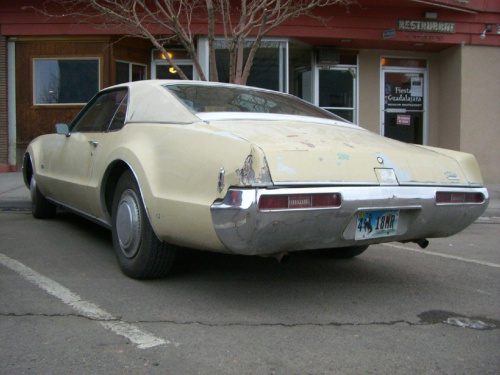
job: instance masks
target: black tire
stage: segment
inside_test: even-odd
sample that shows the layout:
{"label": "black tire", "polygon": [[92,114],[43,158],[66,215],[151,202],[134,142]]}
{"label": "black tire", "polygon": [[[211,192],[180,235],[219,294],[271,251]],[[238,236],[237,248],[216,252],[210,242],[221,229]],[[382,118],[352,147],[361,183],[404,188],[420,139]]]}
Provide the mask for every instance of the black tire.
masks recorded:
{"label": "black tire", "polygon": [[46,199],[40,191],[37,186],[36,181],[34,176],[32,176],[30,182],[31,208],[33,217],[39,219],[46,219],[55,217],[56,214],[57,206]]}
{"label": "black tire", "polygon": [[138,185],[131,171],[126,171],[120,178],[116,187],[112,209],[112,236],[115,253],[121,270],[128,276],[135,279],[151,279],[166,276],[171,268],[177,251],[175,247],[159,240],[153,230],[145,210]]}
{"label": "black tire", "polygon": [[319,250],[320,253],[331,258],[336,259],[347,259],[355,257],[363,253],[370,245],[365,245],[363,246],[353,246],[340,248],[324,249]]}

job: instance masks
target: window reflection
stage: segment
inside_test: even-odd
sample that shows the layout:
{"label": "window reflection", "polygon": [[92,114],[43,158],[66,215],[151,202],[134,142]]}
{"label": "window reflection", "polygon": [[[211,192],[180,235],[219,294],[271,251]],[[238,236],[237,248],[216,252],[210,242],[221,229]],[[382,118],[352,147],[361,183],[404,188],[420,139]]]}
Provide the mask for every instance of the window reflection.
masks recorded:
{"label": "window reflection", "polygon": [[90,58],[88,59],[34,59],[34,104],[80,104],[87,103],[99,90],[99,58]]}
{"label": "window reflection", "polygon": [[[286,42],[272,41],[263,41],[260,45],[254,58],[253,62],[247,82],[248,86],[263,88],[278,91],[286,91],[285,79],[284,75],[286,62],[284,57],[285,55],[284,51],[286,47]],[[216,56],[217,70],[220,82],[229,82],[229,65],[230,63],[229,52],[226,48],[225,41],[220,41],[215,42],[216,52]],[[253,42],[245,42],[244,57],[244,63],[248,57]]]}

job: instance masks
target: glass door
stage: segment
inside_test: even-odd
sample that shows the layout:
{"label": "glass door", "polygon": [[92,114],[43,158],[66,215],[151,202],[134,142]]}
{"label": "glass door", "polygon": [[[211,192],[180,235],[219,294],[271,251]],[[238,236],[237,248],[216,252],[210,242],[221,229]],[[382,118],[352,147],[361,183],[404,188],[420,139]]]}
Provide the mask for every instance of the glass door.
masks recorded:
{"label": "glass door", "polygon": [[425,144],[425,105],[426,107],[425,88],[425,72],[408,70],[398,71],[383,70],[382,75],[383,104],[382,107],[382,134],[387,137],[408,143]]}
{"label": "glass door", "polygon": [[356,122],[356,84],[356,68],[340,68],[326,69],[320,68],[318,74],[318,105],[323,108],[351,122]]}

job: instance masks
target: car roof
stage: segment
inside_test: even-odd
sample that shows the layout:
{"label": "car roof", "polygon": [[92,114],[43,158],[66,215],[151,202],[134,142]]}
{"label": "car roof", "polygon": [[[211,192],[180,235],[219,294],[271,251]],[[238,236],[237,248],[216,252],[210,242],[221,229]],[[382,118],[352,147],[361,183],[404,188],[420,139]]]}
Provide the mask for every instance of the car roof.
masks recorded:
{"label": "car roof", "polygon": [[[170,85],[197,85],[219,87],[243,87],[247,90],[270,92],[277,93],[274,91],[248,86],[244,86],[226,83],[186,80],[142,80],[140,81],[129,82],[110,87],[103,91],[118,89],[116,88],[127,87],[129,91],[129,99],[126,119],[125,123],[157,123],[188,124],[208,120],[201,116],[194,114],[176,95],[166,88]],[[287,96],[290,94],[278,93]],[[233,112],[231,119],[236,115]],[[249,115],[244,115],[247,120]],[[265,114],[268,118],[271,115]]]}
{"label": "car roof", "polygon": [[[128,82],[108,88],[111,90],[122,87],[128,87],[129,91],[129,100],[127,114],[126,123],[173,123],[186,124],[200,121],[200,119],[196,116],[180,101],[168,90],[163,87],[167,84],[174,82],[173,80],[147,80],[143,81]],[[187,81],[175,81],[176,82],[185,82]]]}

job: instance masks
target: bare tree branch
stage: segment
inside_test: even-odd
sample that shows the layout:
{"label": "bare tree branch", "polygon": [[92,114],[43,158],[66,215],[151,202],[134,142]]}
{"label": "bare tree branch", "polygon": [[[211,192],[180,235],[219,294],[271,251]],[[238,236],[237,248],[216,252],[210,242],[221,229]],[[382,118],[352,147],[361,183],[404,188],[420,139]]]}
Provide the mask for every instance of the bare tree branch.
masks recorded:
{"label": "bare tree branch", "polygon": [[[200,79],[205,81],[207,78],[200,63],[195,39],[201,35],[207,35],[209,50],[209,58],[210,80],[215,81],[219,80],[216,57],[217,44],[216,25],[220,26],[225,47],[229,54],[229,81],[246,85],[254,59],[263,39],[269,32],[295,17],[304,16],[322,19],[322,17],[312,14],[312,10],[332,6],[348,6],[357,2],[355,0],[143,0],[47,0],[39,7],[31,7],[47,17],[73,17],[100,28],[117,29],[122,33],[150,40],[154,47],[161,51],[171,66],[175,68],[183,80],[188,78],[166,51],[165,43],[174,40],[185,48]],[[193,30],[193,21],[199,21],[201,30]],[[50,13],[48,5],[52,5],[52,9],[59,9]]]}

